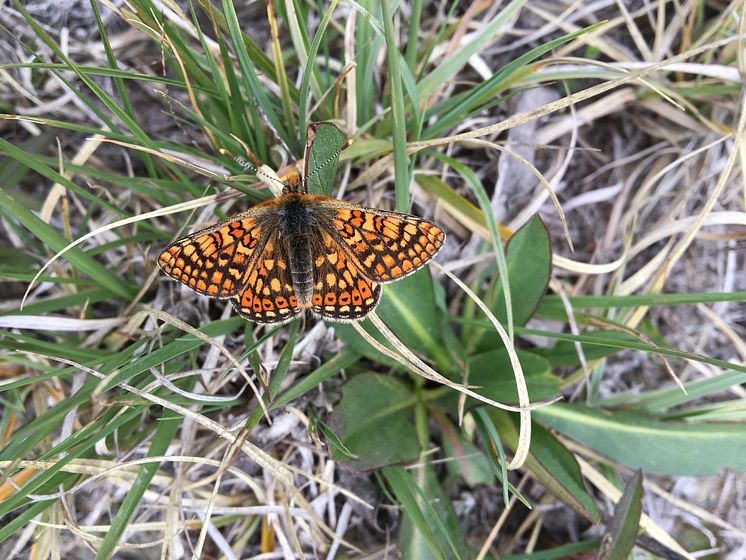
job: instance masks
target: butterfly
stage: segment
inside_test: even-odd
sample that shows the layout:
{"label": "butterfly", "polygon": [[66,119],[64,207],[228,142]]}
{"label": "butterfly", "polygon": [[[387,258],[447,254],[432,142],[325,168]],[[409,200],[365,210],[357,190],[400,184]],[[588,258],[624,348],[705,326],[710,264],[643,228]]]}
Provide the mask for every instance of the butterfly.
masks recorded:
{"label": "butterfly", "polygon": [[401,279],[421,268],[438,253],[445,239],[445,232],[431,221],[408,214],[382,210],[307,192],[308,172],[306,167],[303,181],[285,182],[282,194],[275,199],[260,203],[241,213],[174,242],[159,253],[158,264],[167,275],[205,296],[229,300],[240,315],[255,323],[276,324],[290,321],[308,309],[325,320],[350,321],[363,318],[375,308],[381,297],[381,284]]}

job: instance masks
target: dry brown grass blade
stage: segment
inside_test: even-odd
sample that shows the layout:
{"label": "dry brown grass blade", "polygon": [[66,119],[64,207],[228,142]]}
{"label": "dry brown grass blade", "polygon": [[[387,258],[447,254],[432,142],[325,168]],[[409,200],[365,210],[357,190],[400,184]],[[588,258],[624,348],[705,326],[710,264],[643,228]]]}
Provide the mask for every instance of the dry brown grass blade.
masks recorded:
{"label": "dry brown grass blade", "polygon": [[742,36],[726,38],[688,51],[651,65],[645,68],[631,72],[625,76],[596,85],[576,93],[567,96],[555,102],[550,103],[531,111],[516,115],[497,123],[468,132],[427,141],[413,142],[408,145],[408,153],[415,153],[424,149],[441,146],[490,135],[496,134],[526,121],[539,118],[565,108],[573,104],[577,104],[617,88],[628,83],[632,83],[673,63],[683,61],[708,51],[713,51],[731,44],[736,41],[743,40]]}
{"label": "dry brown grass blade", "polygon": [[515,159],[528,169],[538,180],[549,196],[555,208],[560,219],[567,244],[571,251],[574,251],[574,247],[563,210],[559,201],[554,193],[550,184],[540,171],[525,158],[511,149],[493,142],[479,139],[475,139],[464,143],[478,146],[487,147],[504,153]]}
{"label": "dry brown grass blade", "polygon": [[271,418],[265,404],[261,393],[252,380],[251,376],[241,364],[236,359],[231,352],[216,340],[188,324],[165,312],[153,309],[147,309],[137,313],[131,320],[131,324],[139,324],[143,316],[148,316],[169,324],[189,334],[218,349],[221,354],[226,357],[247,382],[252,390],[265,416],[267,422],[271,424]]}
{"label": "dry brown grass blade", "polygon": [[492,312],[471,289],[453,274],[435,262],[435,266],[445,274],[476,303],[491,323],[501,339],[509,357],[513,371],[520,407],[519,411],[520,416],[519,440],[513,458],[507,466],[508,469],[517,469],[521,467],[528,455],[531,436],[531,418],[530,413],[531,405],[524,374],[514,346],[509,336]]}
{"label": "dry brown grass blade", "polygon": [[[671,251],[671,255],[666,258],[664,266],[660,267],[647,292],[651,294],[659,293],[675,264],[677,264],[691,244],[711,213],[727,184],[741,155],[741,147],[744,142],[744,135],[746,131],[746,97],[742,92],[740,113],[736,130],[734,134],[734,145],[723,169],[713,190],[709,195],[703,207],[682,239],[678,241]],[[649,307],[641,307],[627,320],[627,325],[634,328],[639,324],[648,312]]]}

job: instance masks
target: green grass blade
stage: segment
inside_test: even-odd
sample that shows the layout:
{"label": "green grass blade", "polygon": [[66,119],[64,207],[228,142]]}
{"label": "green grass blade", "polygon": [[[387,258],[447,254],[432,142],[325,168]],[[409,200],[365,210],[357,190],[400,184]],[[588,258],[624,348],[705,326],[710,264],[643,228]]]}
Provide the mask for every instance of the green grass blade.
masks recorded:
{"label": "green grass blade", "polygon": [[[76,247],[66,253],[65,258],[74,267],[87,275],[100,286],[121,297],[128,300],[132,297],[133,292],[127,284],[116,274],[104,265],[100,263]],[[25,227],[55,252],[62,250],[69,243],[58,231],[16,202],[7,192],[0,190],[0,205]]]}
{"label": "green grass blade", "polygon": [[308,108],[309,92],[312,79],[317,70],[316,58],[322,41],[332,16],[338,0],[332,0],[329,7],[326,9],[307,54],[307,59],[305,63],[299,93],[299,124],[300,146],[306,146],[306,141],[307,129],[309,122]]}
{"label": "green grass blade", "polygon": [[407,44],[404,57],[410,73],[413,75],[417,72],[417,56],[419,35],[423,4],[422,0],[413,0],[411,7],[411,13],[408,24],[407,37]]}
{"label": "green grass blade", "polygon": [[[98,4],[95,0],[90,0],[90,3],[102,43],[109,67],[113,70],[118,70],[118,65],[102,20]],[[124,109],[129,116],[134,120],[136,119],[135,111],[129,99],[121,74],[116,73],[112,78],[118,94],[119,98],[124,105]]]}
{"label": "green grass blade", "polygon": [[423,537],[427,546],[437,559],[446,558],[439,545],[438,540],[434,533],[432,523],[435,513],[431,511],[429,517],[425,510],[429,507],[429,503],[419,501],[419,493],[410,473],[401,467],[386,467],[382,472],[392,491],[402,506],[405,513]]}
{"label": "green grass blade", "polygon": [[[257,76],[254,63],[247,52],[243,41],[243,37],[233,3],[229,0],[222,0],[222,4],[228,29],[243,78],[245,80],[247,93],[253,96],[257,107],[273,129],[287,144],[292,143],[285,128],[277,116],[274,106]],[[258,127],[261,123],[257,120],[254,124]]]}
{"label": "green grass blade", "polygon": [[616,406],[622,406],[627,409],[635,409],[645,413],[655,413],[686,404],[704,397],[717,394],[739,385],[746,385],[746,373],[734,371],[727,371],[718,375],[697,380],[684,384],[685,393],[677,386],[657,389],[639,393],[624,392],[602,400],[598,404],[604,408],[612,408]]}
{"label": "green grass blade", "polygon": [[[497,267],[505,301],[505,308],[507,320],[507,329],[508,335],[513,341],[514,333],[514,328],[512,298],[509,284],[507,260],[497,227],[496,221],[492,219],[486,219],[486,223],[495,255]],[[428,152],[433,156],[453,168],[464,180],[477,199],[484,216],[492,218],[493,214],[491,203],[481,182],[474,172],[459,161],[437,152]]]}
{"label": "green grass blade", "polygon": [[389,0],[381,3],[383,18],[387,59],[388,77],[393,124],[393,141],[396,203],[396,210],[400,212],[407,212],[409,208],[409,186],[411,178],[409,166],[409,159],[406,148],[407,126],[406,116],[404,108],[404,97],[402,84],[401,59],[396,43],[393,15]]}
{"label": "green grass blade", "polygon": [[342,370],[351,366],[360,360],[360,356],[344,347],[340,352],[330,359],[282,393],[274,400],[270,408],[275,409],[285,405],[303,395],[319,385],[325,380],[337,374]]}
{"label": "green grass blade", "polygon": [[428,97],[443,84],[448,82],[461,68],[467,64],[469,58],[491,44],[504,25],[511,19],[517,15],[526,0],[512,0],[488,23],[481,26],[473,39],[461,47],[445,60],[440,63],[433,71],[420,81],[419,88],[422,102],[426,102]]}
{"label": "green grass blade", "polygon": [[[142,499],[159,467],[159,463],[148,463],[141,466],[136,478],[120,506],[110,528],[99,545],[95,559],[100,560],[111,558],[122,536],[128,528],[129,523],[136,510],[140,506]],[[156,429],[148,449],[147,457],[160,456],[165,455],[181,425],[181,416],[170,410],[164,410],[162,416],[156,424]]]}

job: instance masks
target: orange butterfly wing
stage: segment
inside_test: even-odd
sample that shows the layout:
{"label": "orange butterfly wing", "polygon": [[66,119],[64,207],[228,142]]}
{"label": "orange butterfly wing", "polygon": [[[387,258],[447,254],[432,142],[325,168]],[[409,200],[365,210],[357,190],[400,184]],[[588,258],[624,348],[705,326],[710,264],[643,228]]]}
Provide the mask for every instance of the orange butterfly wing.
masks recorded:
{"label": "orange butterfly wing", "polygon": [[167,247],[160,254],[158,260],[159,265],[166,274],[201,294],[219,298],[226,298],[236,295],[241,289],[244,276],[262,250],[268,238],[268,233],[261,223],[261,217],[275,201],[271,201],[254,206],[250,210],[178,240]]}
{"label": "orange butterfly wing", "polygon": [[[423,266],[438,253],[445,239],[445,233],[433,223],[411,215],[368,208],[322,196],[304,195],[303,202],[317,221],[311,234],[313,259],[311,310],[324,318],[344,321],[362,318],[375,308],[381,296],[381,283],[397,280],[412,273]],[[243,317],[259,323],[283,323],[297,316],[308,304],[300,304],[294,291],[286,238],[277,223],[278,201],[270,201],[255,206],[248,211],[172,243],[159,255],[159,264],[165,273],[201,294],[219,298],[232,298],[232,304]]]}
{"label": "orange butterfly wing", "polygon": [[269,238],[265,244],[261,253],[253,264],[246,277],[241,292],[230,300],[234,307],[241,316],[252,321],[265,324],[282,323],[291,320],[301,312],[293,286],[286,246],[278,234],[274,233]]}
{"label": "orange butterfly wing", "polygon": [[362,274],[376,282],[391,282],[407,276],[422,267],[438,253],[445,239],[445,233],[437,226],[429,221],[412,215],[363,207],[329,199],[331,201],[323,204],[334,209],[331,224],[335,238],[347,253],[356,263]]}
{"label": "orange butterfly wing", "polygon": [[381,286],[362,274],[354,261],[344,251],[330,233],[321,230],[320,249],[314,256],[313,283],[314,283],[310,310],[324,318],[339,321],[349,321],[362,318],[375,308],[380,298]]}

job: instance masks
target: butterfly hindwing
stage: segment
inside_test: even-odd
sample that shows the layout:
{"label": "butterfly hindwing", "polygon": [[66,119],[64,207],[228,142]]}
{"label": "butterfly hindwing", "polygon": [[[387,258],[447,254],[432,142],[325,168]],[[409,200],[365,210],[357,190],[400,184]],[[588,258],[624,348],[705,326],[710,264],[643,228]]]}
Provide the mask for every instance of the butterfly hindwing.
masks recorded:
{"label": "butterfly hindwing", "polygon": [[269,238],[265,244],[262,251],[245,277],[243,288],[231,301],[240,315],[252,321],[265,324],[282,323],[290,320],[300,313],[301,309],[294,291],[286,246],[278,233],[274,232]]}
{"label": "butterfly hindwing", "polygon": [[311,311],[325,318],[340,321],[347,321],[362,318],[375,308],[380,298],[381,290],[380,285],[361,274],[354,261],[347,256],[338,243],[329,233],[322,231],[317,245],[318,249],[314,254],[313,282],[314,282],[311,304]]}
{"label": "butterfly hindwing", "polygon": [[333,216],[330,221],[335,237],[347,254],[355,260],[363,274],[376,282],[390,282],[411,274],[423,266],[437,254],[445,239],[445,233],[433,223],[412,215],[369,208],[330,199],[326,204],[333,209]]}

